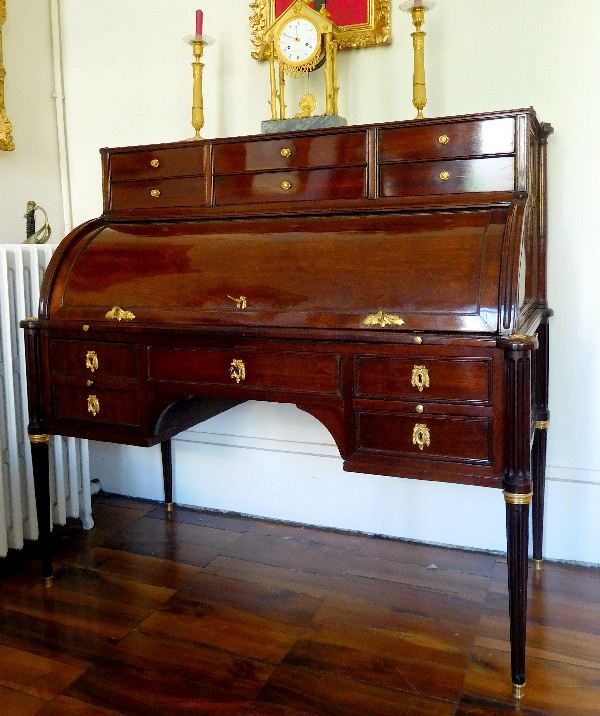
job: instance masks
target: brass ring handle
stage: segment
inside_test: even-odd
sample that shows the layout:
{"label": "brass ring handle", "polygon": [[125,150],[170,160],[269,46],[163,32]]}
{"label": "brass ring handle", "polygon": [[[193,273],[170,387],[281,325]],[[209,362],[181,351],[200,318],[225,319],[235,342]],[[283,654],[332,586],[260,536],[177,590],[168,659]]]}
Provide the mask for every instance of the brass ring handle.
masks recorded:
{"label": "brass ring handle", "polygon": [[159,160],[155,158],[150,161],[150,165],[155,168],[157,168],[160,164]]}
{"label": "brass ring handle", "polygon": [[96,416],[100,411],[100,406],[99,401],[96,395],[89,395],[87,399],[87,408],[88,412],[92,413],[93,416]]}
{"label": "brass ring handle", "polygon": [[93,373],[99,366],[98,359],[97,355],[95,351],[88,351],[86,354],[85,367]]}
{"label": "brass ring handle", "polygon": [[445,145],[449,143],[450,142],[450,138],[446,135],[444,134],[440,136],[439,135],[438,141],[440,144]]}
{"label": "brass ring handle", "polygon": [[285,147],[281,149],[280,153],[282,157],[290,157],[292,152],[290,148]]}
{"label": "brass ring handle", "polygon": [[160,197],[161,193],[160,190],[156,189],[152,189],[150,193],[152,197],[156,198]]}
{"label": "brass ring handle", "polygon": [[290,190],[292,187],[292,185],[289,181],[285,180],[283,181],[282,181],[280,185],[283,190],[286,191]]}
{"label": "brass ring handle", "polygon": [[417,445],[421,451],[425,447],[429,447],[431,442],[431,435],[429,430],[426,424],[416,423],[413,429],[413,435],[412,439],[413,445]]}
{"label": "brass ring handle", "polygon": [[446,171],[441,171],[443,172],[440,172],[439,176],[442,181],[448,181],[451,177],[451,176],[450,172]]}
{"label": "brass ring handle", "polygon": [[230,366],[229,370],[230,376],[238,384],[246,378],[246,371],[244,361],[239,359],[233,359]]}

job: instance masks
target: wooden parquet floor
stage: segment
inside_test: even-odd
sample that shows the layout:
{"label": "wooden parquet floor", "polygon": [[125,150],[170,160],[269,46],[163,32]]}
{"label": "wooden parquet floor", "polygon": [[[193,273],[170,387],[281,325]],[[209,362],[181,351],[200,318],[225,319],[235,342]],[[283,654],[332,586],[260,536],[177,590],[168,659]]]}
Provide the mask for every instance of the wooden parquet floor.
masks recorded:
{"label": "wooden parquet floor", "polygon": [[73,527],[55,532],[55,585],[47,591],[38,580],[39,565],[27,549],[0,561],[0,714],[8,716],[55,716],[135,714],[156,715],[184,714],[242,716],[393,716],[510,714],[572,716],[600,714],[600,570],[546,563],[543,571],[531,579],[528,633],[528,681],[525,700],[516,706],[510,695],[506,560],[498,556],[303,527],[198,510],[179,509],[167,520],[162,505],[101,495],[94,502],[95,529],[87,533]]}

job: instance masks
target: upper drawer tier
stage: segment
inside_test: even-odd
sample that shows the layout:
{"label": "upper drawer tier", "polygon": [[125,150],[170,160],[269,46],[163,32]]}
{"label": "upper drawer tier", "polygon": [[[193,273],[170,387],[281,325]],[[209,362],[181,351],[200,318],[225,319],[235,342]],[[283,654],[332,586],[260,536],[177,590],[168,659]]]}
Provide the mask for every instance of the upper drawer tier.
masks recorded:
{"label": "upper drawer tier", "polygon": [[447,122],[436,124],[419,124],[380,130],[378,157],[380,163],[466,157],[474,157],[513,153],[515,149],[515,121],[512,116],[494,119],[465,121],[459,122]]}
{"label": "upper drawer tier", "polygon": [[205,147],[200,145],[171,148],[152,148],[141,151],[116,151],[110,153],[110,181],[116,182],[140,179],[151,179],[200,175],[204,174],[204,157]]}
{"label": "upper drawer tier", "polygon": [[214,173],[218,175],[273,170],[366,165],[367,147],[366,130],[326,136],[302,137],[290,137],[218,144],[214,148]]}

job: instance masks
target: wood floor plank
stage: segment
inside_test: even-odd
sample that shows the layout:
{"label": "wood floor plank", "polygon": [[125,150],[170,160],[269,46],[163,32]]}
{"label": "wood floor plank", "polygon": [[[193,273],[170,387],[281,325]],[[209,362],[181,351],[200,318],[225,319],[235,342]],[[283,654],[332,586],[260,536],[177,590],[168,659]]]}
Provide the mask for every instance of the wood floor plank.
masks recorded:
{"label": "wood floor plank", "polygon": [[6,646],[0,644],[0,685],[18,691],[26,693],[41,699],[51,700],[65,689],[84,672],[85,668],[78,668],[44,657],[25,651]]}
{"label": "wood floor plank", "polygon": [[41,713],[47,702],[23,692],[0,686],[0,696],[1,712],[7,716],[34,716]]}
{"label": "wood floor plank", "polygon": [[122,712],[113,710],[83,702],[63,695],[60,695],[39,712],[39,716],[120,716]]}
{"label": "wood floor plank", "polygon": [[363,682],[309,669],[282,664],[278,667],[261,692],[259,701],[285,706],[313,716],[354,716],[365,714],[381,716],[397,716],[404,713],[413,716],[453,716],[455,709],[454,703],[433,699],[416,694],[382,688]]}

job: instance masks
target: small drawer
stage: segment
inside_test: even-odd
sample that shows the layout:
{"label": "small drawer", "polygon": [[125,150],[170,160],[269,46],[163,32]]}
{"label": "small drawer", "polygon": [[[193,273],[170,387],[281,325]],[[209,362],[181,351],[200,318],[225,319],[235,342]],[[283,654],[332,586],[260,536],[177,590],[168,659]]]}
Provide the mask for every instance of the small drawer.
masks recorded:
{"label": "small drawer", "polygon": [[397,412],[375,412],[359,411],[356,416],[357,448],[358,452],[383,454],[393,457],[411,457],[419,459],[426,459],[474,462],[481,464],[492,464],[492,420],[485,418],[470,418],[447,415],[427,416],[419,416]]}
{"label": "small drawer", "polygon": [[110,182],[128,181],[139,179],[158,179],[162,178],[200,175],[204,174],[204,154],[205,150],[203,146],[187,146],[189,147],[152,149],[136,152],[110,153]]}
{"label": "small drawer", "polygon": [[366,131],[343,134],[335,134],[327,136],[307,137],[292,137],[220,144],[214,146],[214,174],[227,174],[284,169],[315,168],[333,166],[348,166],[366,164]]}
{"label": "small drawer", "polygon": [[93,388],[64,385],[53,385],[52,390],[52,400],[53,418],[57,420],[73,420],[107,424],[134,426],[139,425],[139,397],[137,391],[114,391],[103,389],[97,391]]}
{"label": "small drawer", "polygon": [[188,207],[206,205],[204,177],[194,177],[163,179],[113,183],[110,188],[111,194],[111,210],[134,209],[156,209],[176,207]]}
{"label": "small drawer", "polygon": [[110,343],[61,339],[52,339],[50,343],[50,370],[52,376],[84,376],[88,378],[105,378],[138,380],[138,353],[137,346],[124,343]]}
{"label": "small drawer", "polygon": [[275,391],[288,391],[296,393],[317,393],[337,395],[341,393],[341,357],[337,354],[322,354],[282,352],[268,352],[244,350],[196,349],[173,349],[149,348],[149,378],[153,380],[196,383],[237,387],[241,391],[248,388]]}
{"label": "small drawer", "polygon": [[454,358],[445,359],[422,357],[416,357],[412,359],[371,356],[358,356],[355,362],[355,397],[376,399],[432,401],[470,403],[490,403],[492,394],[492,361],[485,359],[478,360]]}
{"label": "small drawer", "polygon": [[509,191],[514,190],[514,161],[512,157],[492,158],[389,164],[380,167],[380,196],[387,197],[476,192]]}
{"label": "small drawer", "polygon": [[367,189],[366,169],[362,166],[338,169],[323,169],[220,176],[215,178],[215,205],[300,201],[321,201],[365,198]]}
{"label": "small drawer", "polygon": [[418,124],[390,129],[380,129],[379,136],[378,162],[383,163],[429,159],[473,157],[501,154],[512,154],[515,150],[515,130],[514,117],[434,124]]}

